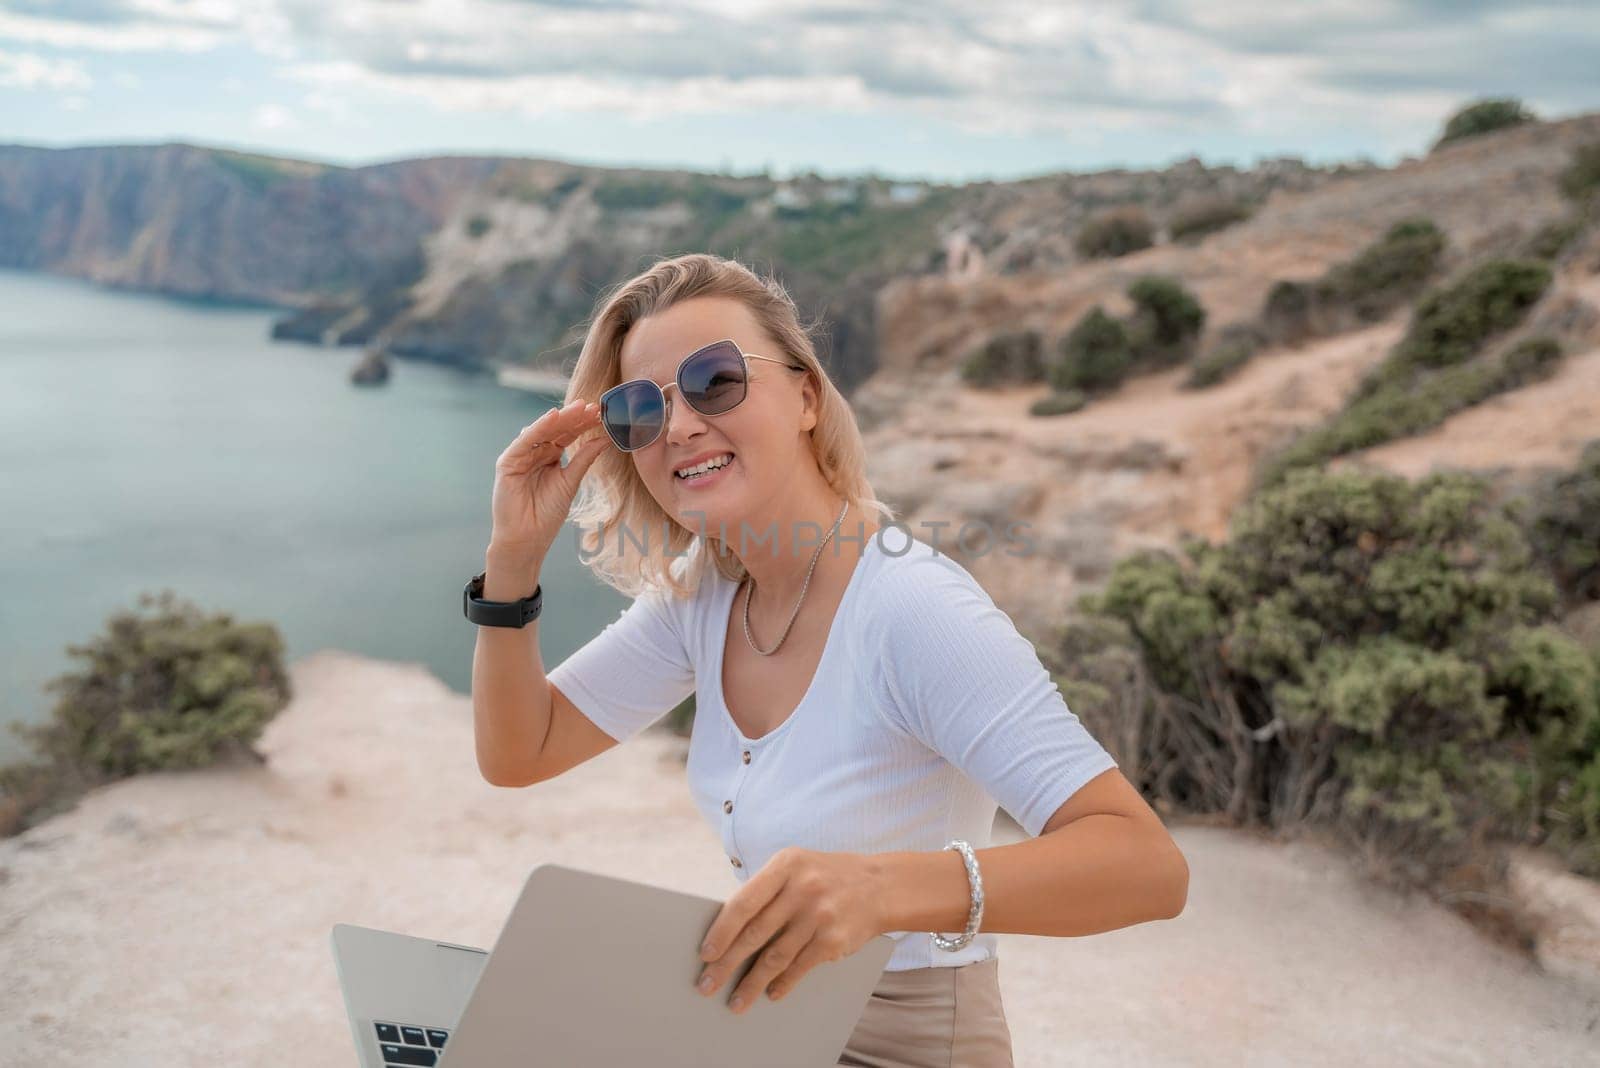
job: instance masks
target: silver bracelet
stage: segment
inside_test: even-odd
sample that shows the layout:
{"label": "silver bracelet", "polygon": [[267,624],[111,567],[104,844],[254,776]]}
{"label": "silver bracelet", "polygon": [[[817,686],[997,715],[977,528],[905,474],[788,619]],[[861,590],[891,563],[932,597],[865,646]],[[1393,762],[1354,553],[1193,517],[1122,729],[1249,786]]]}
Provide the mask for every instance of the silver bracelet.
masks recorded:
{"label": "silver bracelet", "polygon": [[984,908],[984,895],[978,863],[973,850],[965,840],[952,840],[943,848],[960,850],[967,873],[971,894],[971,904],[965,930],[959,938],[952,940],[937,932],[930,932],[933,936],[935,945],[940,949],[952,952],[958,951],[970,943],[979,930]]}

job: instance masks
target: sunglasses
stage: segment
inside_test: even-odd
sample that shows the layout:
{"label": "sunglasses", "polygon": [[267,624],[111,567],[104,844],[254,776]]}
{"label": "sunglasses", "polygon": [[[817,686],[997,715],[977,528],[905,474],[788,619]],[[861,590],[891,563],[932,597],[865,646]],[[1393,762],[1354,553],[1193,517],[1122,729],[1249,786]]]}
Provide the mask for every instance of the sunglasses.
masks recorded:
{"label": "sunglasses", "polygon": [[606,432],[621,451],[635,451],[651,445],[665,429],[669,413],[669,402],[664,390],[676,387],[684,401],[697,412],[709,416],[721,415],[738,406],[748,394],[748,359],[762,359],[800,371],[807,369],[784,360],[743,352],[732,339],[723,339],[689,353],[678,365],[673,382],[664,387],[647,378],[626,381],[606,391],[600,398],[600,417]]}

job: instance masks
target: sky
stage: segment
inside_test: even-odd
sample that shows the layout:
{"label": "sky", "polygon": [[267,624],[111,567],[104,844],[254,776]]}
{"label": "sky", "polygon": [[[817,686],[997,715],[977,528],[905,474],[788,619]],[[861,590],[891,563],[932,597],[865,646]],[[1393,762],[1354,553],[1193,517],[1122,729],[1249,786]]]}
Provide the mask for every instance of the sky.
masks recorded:
{"label": "sky", "polygon": [[1579,0],[1519,4],[1450,0],[1342,0],[1338,3],[1148,0],[1071,3],[1046,0],[676,0],[0,0],[0,142],[48,146],[190,142],[348,165],[441,154],[544,157],[591,165],[660,167],[781,177],[805,171],[956,182],[1119,167],[1158,167],[1186,158],[1247,167],[1264,158],[1297,156],[1311,163],[1365,160],[1387,165],[1425,153],[1452,112],[1472,99],[1513,95],[1546,119],[1600,109],[1600,2]]}

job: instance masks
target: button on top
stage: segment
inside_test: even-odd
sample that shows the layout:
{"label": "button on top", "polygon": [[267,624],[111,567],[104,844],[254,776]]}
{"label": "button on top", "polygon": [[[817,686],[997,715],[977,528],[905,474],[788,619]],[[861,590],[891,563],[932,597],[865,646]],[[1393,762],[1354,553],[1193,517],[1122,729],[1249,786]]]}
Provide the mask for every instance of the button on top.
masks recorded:
{"label": "button on top", "polygon": [[751,752],[747,749],[742,752],[742,759],[744,764],[749,764],[751,761]]}
{"label": "button on top", "polygon": [[725,800],[723,806],[724,813],[731,813],[733,808],[732,800]]}
{"label": "button on top", "polygon": [[733,867],[738,868],[742,868],[742,862],[736,857],[731,857],[730,860]]}

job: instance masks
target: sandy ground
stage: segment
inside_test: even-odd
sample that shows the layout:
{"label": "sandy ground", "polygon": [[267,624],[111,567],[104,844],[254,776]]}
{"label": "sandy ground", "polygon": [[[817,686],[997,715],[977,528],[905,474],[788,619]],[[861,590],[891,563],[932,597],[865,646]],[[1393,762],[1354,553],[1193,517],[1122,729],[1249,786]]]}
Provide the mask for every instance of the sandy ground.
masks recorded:
{"label": "sandy ground", "polygon": [[[263,736],[264,767],[147,776],[101,788],[73,810],[0,845],[0,1013],[8,1036],[0,1062],[22,1065],[352,1065],[354,1055],[327,942],[332,924],[346,922],[488,946],[531,865],[548,860],[725,899],[737,886],[688,795],[679,761],[683,740],[652,730],[556,781],[520,791],[484,784],[474,766],[470,699],[451,692],[423,668],[325,650],[291,665],[297,697]],[[1019,1065],[1569,1065],[1592,1062],[1600,1043],[1600,1000],[1480,937],[1451,913],[1365,887],[1337,857],[1309,844],[1278,845],[1216,827],[1174,827],[1192,871],[1188,908],[1176,919],[1079,939],[1002,935],[1000,975]],[[996,843],[1022,838],[1002,814]]]}

